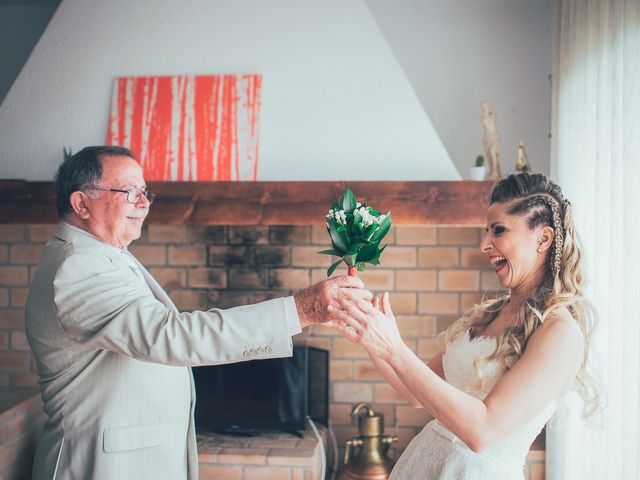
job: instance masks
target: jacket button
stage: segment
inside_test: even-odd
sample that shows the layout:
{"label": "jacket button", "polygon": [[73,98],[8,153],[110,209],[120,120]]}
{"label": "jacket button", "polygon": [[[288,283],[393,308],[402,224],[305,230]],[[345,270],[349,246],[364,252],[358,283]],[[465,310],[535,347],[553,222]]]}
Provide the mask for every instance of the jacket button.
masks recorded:
{"label": "jacket button", "polygon": [[244,358],[245,357],[249,357],[250,356],[250,352],[245,350],[243,353]]}
{"label": "jacket button", "polygon": [[265,349],[265,350],[267,353],[271,353],[272,352],[272,348],[269,346],[268,345]]}

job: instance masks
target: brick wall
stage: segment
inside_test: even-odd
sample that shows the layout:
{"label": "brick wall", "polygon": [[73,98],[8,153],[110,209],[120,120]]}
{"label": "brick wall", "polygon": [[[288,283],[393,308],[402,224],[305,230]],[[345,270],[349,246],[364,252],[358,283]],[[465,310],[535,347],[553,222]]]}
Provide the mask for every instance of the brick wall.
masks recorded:
{"label": "brick wall", "polygon": [[[323,226],[257,226],[253,227],[149,225],[130,249],[166,289],[178,307],[187,310],[214,306],[225,308],[290,294],[326,277],[326,270],[333,258],[315,252],[328,247],[328,234]],[[388,241],[391,245],[382,256],[382,265],[360,274],[367,286],[376,292],[388,290],[401,332],[407,343],[426,362],[438,351],[437,335],[486,292],[493,293],[497,288],[495,277],[486,259],[478,250],[481,230],[476,228],[414,226],[396,226],[389,232]],[[384,414],[388,434],[396,430],[400,440],[396,445],[401,451],[429,418],[426,414],[409,406],[378,375],[363,351],[327,328],[313,327],[294,340],[328,349],[331,353],[331,419],[340,445],[357,433],[348,414],[355,402],[368,401]],[[32,277],[44,243],[53,232],[53,225],[1,225],[0,230],[0,385],[35,385],[34,367],[24,335],[24,304],[29,282]]]}

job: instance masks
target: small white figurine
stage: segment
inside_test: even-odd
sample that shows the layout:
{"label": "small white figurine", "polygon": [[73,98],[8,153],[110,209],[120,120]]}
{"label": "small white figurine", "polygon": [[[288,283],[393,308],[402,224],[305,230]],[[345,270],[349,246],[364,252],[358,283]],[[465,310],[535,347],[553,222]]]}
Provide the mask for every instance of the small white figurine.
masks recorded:
{"label": "small white figurine", "polygon": [[500,151],[501,141],[496,126],[495,114],[487,101],[482,101],[480,106],[483,112],[480,121],[484,127],[485,131],[483,139],[485,153],[485,157],[488,167],[485,180],[499,180],[502,176],[500,164]]}

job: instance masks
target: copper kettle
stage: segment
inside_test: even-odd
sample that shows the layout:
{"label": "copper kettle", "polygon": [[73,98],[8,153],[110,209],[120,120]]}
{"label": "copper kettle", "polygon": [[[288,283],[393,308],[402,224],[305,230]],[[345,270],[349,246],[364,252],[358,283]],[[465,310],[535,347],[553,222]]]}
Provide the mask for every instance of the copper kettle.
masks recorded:
{"label": "copper kettle", "polygon": [[[384,435],[384,415],[377,412],[367,403],[362,402],[355,405],[351,413],[352,418],[358,416],[358,426],[359,436],[352,438],[346,442],[345,459],[346,469],[338,476],[339,480],[363,479],[372,480],[386,480],[391,472],[394,463],[387,455],[390,445],[399,439],[394,435]],[[358,415],[362,412],[366,412],[366,415]]]}

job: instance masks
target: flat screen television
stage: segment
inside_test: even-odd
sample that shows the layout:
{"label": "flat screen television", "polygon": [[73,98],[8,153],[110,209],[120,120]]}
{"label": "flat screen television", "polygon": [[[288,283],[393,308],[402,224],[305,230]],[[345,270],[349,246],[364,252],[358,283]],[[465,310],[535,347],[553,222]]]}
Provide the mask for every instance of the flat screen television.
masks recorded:
{"label": "flat screen television", "polygon": [[308,346],[293,346],[293,357],[250,361],[224,365],[193,367],[196,395],[195,422],[197,430],[232,432],[259,430],[276,430],[291,431],[306,430],[308,416],[316,422],[327,425],[329,414],[329,384],[328,351]]}

